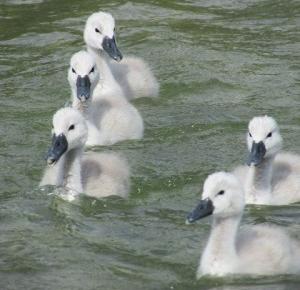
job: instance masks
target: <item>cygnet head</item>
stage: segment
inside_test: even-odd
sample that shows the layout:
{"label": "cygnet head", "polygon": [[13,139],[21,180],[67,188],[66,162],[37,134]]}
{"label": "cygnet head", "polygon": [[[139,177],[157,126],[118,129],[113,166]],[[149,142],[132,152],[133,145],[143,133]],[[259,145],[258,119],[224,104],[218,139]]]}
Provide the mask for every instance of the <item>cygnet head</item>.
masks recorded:
{"label": "cygnet head", "polygon": [[98,12],[92,14],[87,20],[84,31],[84,39],[87,46],[91,47],[97,50],[104,50],[112,58],[117,61],[122,60],[122,55],[117,46],[115,38],[115,21],[111,14],[103,12]]}
{"label": "cygnet head", "polygon": [[68,72],[68,79],[73,95],[76,95],[79,100],[83,102],[90,98],[97,83],[99,79],[99,73],[97,69],[96,62],[93,56],[86,51],[79,51],[72,56],[70,62],[70,66]]}
{"label": "cygnet head", "polygon": [[246,163],[250,166],[252,164],[255,166],[259,165],[264,159],[275,156],[280,150],[282,146],[282,138],[279,131],[279,128],[276,122],[273,118],[266,116],[259,117],[254,117],[249,123],[247,137],[247,143],[249,152],[250,152]]}
{"label": "cygnet head", "polygon": [[214,216],[223,218],[235,216],[240,215],[243,211],[245,203],[244,198],[244,194],[242,186],[238,180],[233,174],[224,172],[217,172],[209,175],[205,181],[203,188],[202,198],[200,202],[197,206],[187,217],[187,223],[191,223],[197,220],[212,214]]}
{"label": "cygnet head", "polygon": [[55,113],[53,117],[52,142],[51,146],[48,151],[46,158],[49,165],[53,165],[66,153],[74,149],[83,147],[87,139],[87,126],[85,120],[81,114],[76,110],[72,108],[62,108]]}

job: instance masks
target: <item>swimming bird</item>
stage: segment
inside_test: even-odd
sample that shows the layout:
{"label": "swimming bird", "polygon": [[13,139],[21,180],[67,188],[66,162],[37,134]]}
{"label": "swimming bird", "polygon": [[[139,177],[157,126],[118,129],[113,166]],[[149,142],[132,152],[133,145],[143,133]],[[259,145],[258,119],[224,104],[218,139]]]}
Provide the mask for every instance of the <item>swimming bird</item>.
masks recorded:
{"label": "swimming bird", "polygon": [[249,153],[247,164],[249,166],[241,166],[232,171],[241,181],[244,185],[246,197],[246,203],[255,204],[284,205],[300,201],[300,156],[292,153],[279,153],[282,147],[282,138],[280,134],[279,128],[275,120],[268,116],[263,116],[259,117],[254,117],[249,123],[247,135],[247,142]]}
{"label": "swimming bird", "polygon": [[70,65],[68,72],[68,80],[71,88],[72,96],[72,106],[82,112],[87,121],[88,131],[88,139],[86,143],[87,146],[104,145],[111,145],[124,140],[141,139],[143,136],[144,127],[142,118],[136,108],[125,99],[117,95],[102,94],[98,95],[94,90],[98,80],[102,73],[98,71],[96,64],[95,58],[86,51],[80,51],[71,56]]}
{"label": "swimming bird", "polygon": [[210,236],[201,257],[197,273],[198,279],[204,275],[223,276],[232,274],[263,275],[292,274],[300,273],[300,244],[299,240],[291,236],[282,228],[267,224],[248,226],[239,229],[240,222],[245,203],[243,189],[241,183],[233,174],[224,172],[218,172],[208,176],[203,187],[202,199],[196,208],[187,216],[187,223],[191,223],[212,214],[213,219]]}
{"label": "swimming bird", "polygon": [[128,100],[141,97],[156,97],[159,92],[159,85],[148,64],[146,63],[140,58],[132,56],[128,57],[124,57],[118,48],[116,43],[115,26],[115,21],[113,17],[110,13],[98,12],[89,16],[86,22],[84,33],[84,40],[87,46],[88,51],[95,56],[97,63],[98,69],[101,73],[101,77],[96,89],[97,95],[112,95],[112,94],[126,97]]}
{"label": "swimming bird", "polygon": [[125,198],[128,194],[129,188],[129,168],[125,159],[114,153],[95,153],[97,152],[84,153],[84,146],[88,136],[86,122],[83,116],[75,109],[69,107],[58,110],[53,117],[52,142],[51,146],[47,154],[47,160],[48,166],[41,181],[40,186],[47,185],[51,185],[60,186],[67,190],[68,194],[67,199],[71,200],[79,194],[84,193],[89,196],[99,198],[111,195],[118,195]]}

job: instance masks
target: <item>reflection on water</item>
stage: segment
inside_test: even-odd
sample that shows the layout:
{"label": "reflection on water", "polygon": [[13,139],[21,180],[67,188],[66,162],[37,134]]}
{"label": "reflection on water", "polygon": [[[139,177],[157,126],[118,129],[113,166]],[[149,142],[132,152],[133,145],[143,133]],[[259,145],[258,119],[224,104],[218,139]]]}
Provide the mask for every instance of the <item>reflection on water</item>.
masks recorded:
{"label": "reflection on water", "polygon": [[[276,118],[281,128],[285,149],[299,153],[299,63],[299,1],[260,0],[242,1],[125,1],[59,0],[37,1],[5,0],[0,2],[0,163],[0,232],[0,289],[48,289],[173,289],[275,289],[299,289],[299,277],[236,278],[195,280],[195,274],[200,255],[209,233],[209,218],[192,227],[184,225],[185,216],[196,203],[204,178],[213,171],[228,169],[245,161],[245,130],[249,119],[258,114],[269,114]],[[157,99],[143,99],[133,102],[143,116],[146,126],[145,138],[141,141],[130,141],[114,146],[113,150],[121,152],[129,160],[132,171],[132,191],[127,202],[116,198],[109,198],[99,201],[84,197],[77,204],[69,203],[56,196],[48,195],[53,189],[37,190],[45,163],[43,158],[47,148],[52,114],[70,98],[67,73],[70,56],[83,47],[82,32],[85,21],[90,14],[101,9],[112,12],[117,20],[118,43],[124,55],[132,54],[144,57],[150,64],[161,83],[161,96]],[[281,207],[247,207],[243,223],[251,224],[266,222],[286,227],[297,234],[300,224],[300,205]]]}

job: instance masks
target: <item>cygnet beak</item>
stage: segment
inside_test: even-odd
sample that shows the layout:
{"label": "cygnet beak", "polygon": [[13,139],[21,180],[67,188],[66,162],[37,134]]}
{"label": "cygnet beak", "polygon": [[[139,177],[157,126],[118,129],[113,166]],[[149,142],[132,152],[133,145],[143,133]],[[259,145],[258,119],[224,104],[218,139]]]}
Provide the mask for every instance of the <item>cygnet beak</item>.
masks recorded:
{"label": "cygnet beak", "polygon": [[253,142],[252,144],[251,151],[248,157],[247,161],[247,165],[250,166],[252,164],[255,166],[259,165],[262,161],[266,153],[266,148],[263,142],[264,141],[261,141],[258,143]]}
{"label": "cygnet beak", "polygon": [[103,49],[107,52],[110,57],[119,62],[120,61],[121,61],[123,57],[116,44],[116,41],[114,36],[111,38],[107,37],[104,37],[102,45]]}
{"label": "cygnet beak", "polygon": [[200,202],[192,212],[188,214],[186,221],[187,225],[188,224],[192,223],[200,219],[212,214],[214,209],[213,202],[208,198],[205,199],[200,201]]}
{"label": "cygnet beak", "polygon": [[85,102],[90,96],[90,91],[91,83],[89,78],[88,75],[83,76],[85,77],[78,76],[76,83],[77,91],[77,97],[81,102]]}
{"label": "cygnet beak", "polygon": [[51,147],[50,147],[46,156],[46,158],[48,165],[54,165],[66,151],[68,147],[68,143],[66,138],[64,134],[61,134],[57,136],[55,135],[53,135]]}

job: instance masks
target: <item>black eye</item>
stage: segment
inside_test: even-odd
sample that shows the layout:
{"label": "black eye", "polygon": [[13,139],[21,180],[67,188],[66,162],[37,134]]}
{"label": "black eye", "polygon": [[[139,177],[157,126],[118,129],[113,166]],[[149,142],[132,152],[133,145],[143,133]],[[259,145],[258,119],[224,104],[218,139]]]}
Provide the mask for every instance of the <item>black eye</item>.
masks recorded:
{"label": "black eye", "polygon": [[68,130],[69,130],[69,131],[74,129],[76,127],[73,125],[71,125]]}
{"label": "black eye", "polygon": [[100,33],[99,29],[97,28],[95,28],[95,32]]}
{"label": "black eye", "polygon": [[76,73],[75,69],[73,68],[72,67],[72,72],[75,73]]}
{"label": "black eye", "polygon": [[270,132],[267,136],[267,138],[272,137],[272,132]]}
{"label": "black eye", "polygon": [[251,133],[249,131],[249,136],[252,137]]}
{"label": "black eye", "polygon": [[90,72],[91,73],[95,72],[94,71],[94,67],[93,67]]}
{"label": "black eye", "polygon": [[226,192],[224,190],[220,190],[222,191],[219,191],[217,195],[222,195]]}

